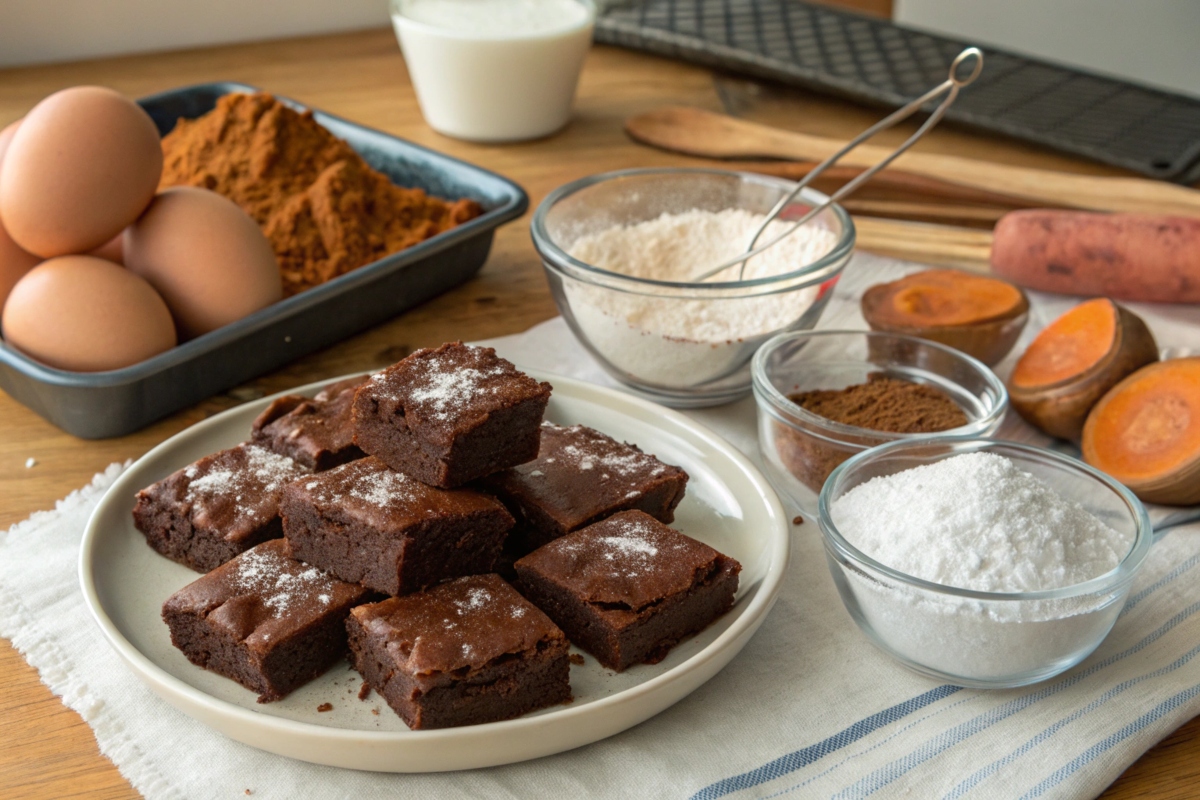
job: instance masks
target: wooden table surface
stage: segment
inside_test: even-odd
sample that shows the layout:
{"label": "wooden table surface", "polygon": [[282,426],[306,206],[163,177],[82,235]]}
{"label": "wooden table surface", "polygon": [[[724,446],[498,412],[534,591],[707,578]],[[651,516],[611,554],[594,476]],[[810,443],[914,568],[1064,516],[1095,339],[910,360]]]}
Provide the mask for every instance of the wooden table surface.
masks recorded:
{"label": "wooden table surface", "polygon": [[[534,206],[557,185],[596,172],[628,167],[701,163],[634,145],[620,131],[624,117],[665,104],[693,105],[845,139],[875,121],[879,112],[814,95],[718,75],[704,69],[606,47],[595,47],[586,64],[573,123],[557,136],[531,143],[501,146],[474,145],[444,138],[424,126],[392,32],[377,31],[0,71],[0,127],[17,118],[47,93],[79,83],[103,84],[135,97],[183,85],[218,80],[243,81],[451,154],[507,175],[525,187]],[[83,441],[63,433],[0,392],[0,530],[80,487],[111,462],[138,457],[157,443],[197,421],[242,402],[314,380],[389,364],[416,348],[454,339],[476,339],[518,332],[556,313],[528,235],[528,216],[499,230],[491,257],[477,278],[397,319],[128,436],[104,441]],[[133,798],[137,794],[98,750],[88,725],[54,698],[8,641],[0,641],[0,791],[5,798]],[[1200,717],[1143,756],[1103,796],[1107,798],[1195,798],[1200,780]],[[1003,140],[941,128],[919,145],[923,150],[1102,175],[1113,171]],[[881,238],[872,249],[899,252]],[[906,131],[895,131],[883,141],[894,141]]]}

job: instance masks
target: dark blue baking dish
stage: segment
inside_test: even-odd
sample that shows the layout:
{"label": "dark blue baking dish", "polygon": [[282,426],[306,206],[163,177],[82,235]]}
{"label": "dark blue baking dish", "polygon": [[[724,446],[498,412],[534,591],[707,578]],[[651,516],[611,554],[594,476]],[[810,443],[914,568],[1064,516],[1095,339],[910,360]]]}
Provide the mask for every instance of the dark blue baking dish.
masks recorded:
{"label": "dark blue baking dish", "polygon": [[[401,186],[422,188],[431,194],[450,199],[473,198],[483,206],[483,215],[437,236],[296,295],[131,367],[100,373],[77,373],[49,368],[0,343],[0,389],[67,432],[89,440],[127,434],[173,412],[395,316],[469,279],[485,264],[495,228],[524,214],[529,198],[517,184],[491,172],[400,139],[315,110],[314,118],[332,133],[348,142],[367,162]],[[180,118],[195,118],[213,109],[218,98],[229,93],[258,91],[253,87],[228,81],[181,88],[138,100],[165,136]],[[301,110],[303,105],[279,98]]]}

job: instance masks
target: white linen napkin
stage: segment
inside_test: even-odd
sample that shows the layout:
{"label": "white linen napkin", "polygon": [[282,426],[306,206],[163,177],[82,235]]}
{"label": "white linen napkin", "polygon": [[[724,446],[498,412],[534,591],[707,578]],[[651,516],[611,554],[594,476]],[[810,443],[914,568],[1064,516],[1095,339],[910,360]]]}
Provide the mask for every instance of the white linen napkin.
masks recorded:
{"label": "white linen napkin", "polygon": [[[575,751],[516,765],[447,774],[385,775],[317,766],[272,755],[229,740],[160,701],[126,670],[84,609],[76,574],[79,541],[89,513],[123,467],[115,464],[51,511],[38,513],[0,535],[0,635],[13,642],[52,690],[93,727],[100,749],[146,798],[232,798],[246,795],[271,798],[585,797],[608,798],[826,797],[847,798],[910,796],[938,798],[1092,797],[1144,751],[1200,710],[1200,525],[1177,530],[1155,545],[1113,632],[1094,655],[1063,676],[1026,689],[999,691],[964,690],[910,673],[869,644],[848,616],[831,582],[814,522],[793,529],[793,559],[776,607],[747,647],[724,671],[679,704],[630,731]],[[521,334],[488,342],[522,365],[613,385],[568,332],[560,318]],[[857,300],[864,287],[919,267],[859,254],[848,269],[820,328],[863,328]],[[689,413],[758,460],[752,399]],[[1136,306],[1163,345],[1200,344],[1200,308]],[[1030,324],[1017,350],[1074,300],[1036,295]],[[1044,441],[1012,414],[1000,438]]]}

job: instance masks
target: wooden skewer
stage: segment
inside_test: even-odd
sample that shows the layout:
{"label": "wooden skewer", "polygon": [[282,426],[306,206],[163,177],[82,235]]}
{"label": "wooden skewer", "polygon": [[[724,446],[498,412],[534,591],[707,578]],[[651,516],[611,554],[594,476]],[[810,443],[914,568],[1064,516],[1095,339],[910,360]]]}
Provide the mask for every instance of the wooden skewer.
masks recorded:
{"label": "wooden skewer", "polygon": [[[918,197],[962,204],[1013,209],[1035,207],[1034,203],[1019,197],[962,186],[933,178],[888,168],[876,174],[853,195],[841,203],[846,206],[856,198],[871,196],[877,199],[903,200],[911,202]],[[730,165],[741,170],[780,177],[795,181],[804,177],[817,166],[816,162],[770,161],[736,162]],[[813,182],[813,187],[827,194],[864,172],[863,167],[835,166],[828,169]]]}
{"label": "wooden skewer", "polygon": [[942,266],[953,266],[981,273],[990,272],[991,231],[970,229],[953,226],[856,216],[854,220],[857,232],[857,246],[864,250],[905,260]]}
{"label": "wooden skewer", "polygon": [[[1200,216],[1200,190],[1138,178],[1084,176],[1015,166],[939,154],[907,152],[894,161],[895,169],[965,187],[1017,197],[1034,204],[1084,208],[1096,210]],[[625,130],[635,140],[676,152],[711,158],[777,158],[805,161],[819,161],[838,151],[844,143],[833,139],[779,129],[696,108],[668,107],[626,119]],[[867,167],[877,163],[891,151],[865,143],[842,158],[840,165]]]}

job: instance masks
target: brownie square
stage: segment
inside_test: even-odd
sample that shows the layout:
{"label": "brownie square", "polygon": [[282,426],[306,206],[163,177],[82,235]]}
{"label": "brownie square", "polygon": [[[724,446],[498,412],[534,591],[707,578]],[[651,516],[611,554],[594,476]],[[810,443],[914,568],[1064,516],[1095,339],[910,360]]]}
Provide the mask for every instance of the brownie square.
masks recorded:
{"label": "brownie square", "polygon": [[633,445],[623,444],[596,430],[580,425],[565,427],[543,422],[540,449],[535,460],[483,478],[482,487],[500,497],[517,521],[505,545],[505,553],[520,557],[555,539],[621,511],[640,509],[666,524],[673,521],[675,508],[684,496],[688,475],[682,469],[664,463]]}
{"label": "brownie square", "polygon": [[352,608],[370,598],[370,592],[362,586],[344,582],[289,557],[284,540],[274,540],[256,546],[176,592],[163,604],[162,615],[170,629],[172,642],[194,664],[231,679],[259,694],[258,702],[274,701],[324,672],[347,653],[345,621]]}
{"label": "brownie square", "polygon": [[497,575],[461,577],[423,592],[354,608],[347,620],[352,663],[366,681],[412,729],[440,728],[504,720],[571,699],[569,680],[569,642],[552,621]]}
{"label": "brownie square", "polygon": [[351,414],[355,391],[367,378],[361,376],[331,384],[311,399],[296,395],[288,395],[275,399],[252,424],[252,441],[279,454],[287,456],[314,471],[323,471],[365,455],[353,442],[354,431]]}
{"label": "brownie square", "polygon": [[453,488],[493,472],[534,459],[538,452],[540,423],[551,392],[550,384],[538,383],[495,354],[494,349],[466,346],[459,342],[416,351],[390,368],[374,375],[356,393],[353,410],[356,445],[393,468],[434,487]]}
{"label": "brownie square", "polygon": [[513,519],[502,504],[490,496],[468,489],[445,490],[427,486],[412,478],[392,470],[376,457],[366,457],[288,485],[282,501],[283,528],[293,556],[327,571],[344,580],[363,584],[391,596],[411,592],[452,577],[491,572]]}
{"label": "brownie square", "polygon": [[284,486],[291,481],[309,474],[309,470],[292,460],[257,445],[245,443],[203,458],[139,492],[133,513],[134,523],[157,552],[200,572],[208,572],[259,543],[282,536],[278,506]]}
{"label": "brownie square", "polygon": [[620,671],[635,663],[657,663],[683,638],[704,628],[732,607],[741,565],[735,560],[663,524],[641,511],[626,511],[551,542],[514,563],[520,591],[560,626],[574,644],[591,653],[607,668]]}

